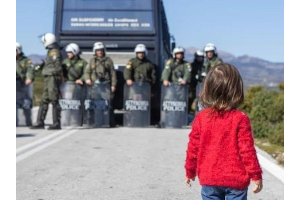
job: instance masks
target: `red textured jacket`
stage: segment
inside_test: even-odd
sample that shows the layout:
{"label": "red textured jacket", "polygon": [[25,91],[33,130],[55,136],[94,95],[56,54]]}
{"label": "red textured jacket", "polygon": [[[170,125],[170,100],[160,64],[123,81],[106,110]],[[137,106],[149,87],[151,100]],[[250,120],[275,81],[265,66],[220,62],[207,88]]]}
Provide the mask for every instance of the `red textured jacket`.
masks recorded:
{"label": "red textured jacket", "polygon": [[231,188],[243,189],[249,186],[251,180],[258,180],[262,179],[262,170],[260,166],[256,154],[249,117],[239,110],[232,110],[222,114],[212,113],[212,109],[208,108],[198,113],[192,125],[192,130],[189,135],[189,140],[185,168],[187,177],[192,178],[197,174],[201,185],[218,186],[233,187]]}

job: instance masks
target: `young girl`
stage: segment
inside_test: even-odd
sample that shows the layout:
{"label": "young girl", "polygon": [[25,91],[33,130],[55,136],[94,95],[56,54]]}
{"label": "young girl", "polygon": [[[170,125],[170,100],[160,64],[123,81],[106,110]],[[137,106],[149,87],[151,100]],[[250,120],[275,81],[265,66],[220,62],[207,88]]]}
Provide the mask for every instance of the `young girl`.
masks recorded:
{"label": "young girl", "polygon": [[251,179],[255,183],[254,193],[260,192],[262,188],[262,170],[259,164],[254,146],[254,142],[249,118],[246,114],[236,109],[244,101],[243,84],[242,79],[237,69],[233,66],[226,63],[222,63],[211,69],[206,78],[200,98],[204,110],[198,113],[192,125],[192,130],[189,135],[189,141],[187,151],[186,164],[185,162],[186,176],[185,183],[191,187],[190,180],[194,181],[197,173],[202,189],[201,193],[203,200],[210,199],[231,200],[231,199],[240,200],[246,200],[248,187]]}

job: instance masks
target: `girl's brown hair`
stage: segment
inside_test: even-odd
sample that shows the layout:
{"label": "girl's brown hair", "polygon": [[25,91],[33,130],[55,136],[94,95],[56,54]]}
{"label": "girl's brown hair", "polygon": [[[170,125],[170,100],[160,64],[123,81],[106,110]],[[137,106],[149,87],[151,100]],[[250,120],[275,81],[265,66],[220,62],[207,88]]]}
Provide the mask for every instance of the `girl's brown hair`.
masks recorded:
{"label": "girl's brown hair", "polygon": [[210,108],[215,111],[221,112],[222,111],[228,111],[237,108],[244,100],[243,82],[241,77],[238,71],[234,66],[227,63],[223,63],[211,68],[204,82],[204,86],[200,96],[201,105],[205,108],[209,107]]}

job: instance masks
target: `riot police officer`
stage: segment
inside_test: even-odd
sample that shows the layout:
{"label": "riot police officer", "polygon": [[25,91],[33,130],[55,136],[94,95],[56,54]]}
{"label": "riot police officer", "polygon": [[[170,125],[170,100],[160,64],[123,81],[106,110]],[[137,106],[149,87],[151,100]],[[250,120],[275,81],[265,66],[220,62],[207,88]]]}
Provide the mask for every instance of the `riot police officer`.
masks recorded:
{"label": "riot police officer", "polygon": [[24,54],[22,50],[22,46],[20,43],[16,43],[16,80],[24,82],[26,85],[30,85],[33,81],[34,77],[34,73],[32,61],[27,57]]}
{"label": "riot police officer", "polygon": [[209,43],[204,47],[205,55],[206,53],[206,58],[207,58],[204,64],[205,72],[208,73],[210,69],[210,68],[214,67],[219,64],[223,63],[222,59],[218,57],[217,50],[214,44],[210,43]]}

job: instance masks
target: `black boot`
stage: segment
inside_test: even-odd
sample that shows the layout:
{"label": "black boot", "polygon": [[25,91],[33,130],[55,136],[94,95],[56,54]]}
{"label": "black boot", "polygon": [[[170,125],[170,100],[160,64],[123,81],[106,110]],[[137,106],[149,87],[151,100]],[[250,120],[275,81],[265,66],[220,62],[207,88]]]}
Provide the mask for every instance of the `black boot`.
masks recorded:
{"label": "black boot", "polygon": [[56,123],[48,127],[48,130],[60,130],[61,128],[60,123]]}
{"label": "black boot", "polygon": [[26,122],[26,126],[31,127],[32,126],[31,113],[31,109],[24,109],[24,113]]}
{"label": "black boot", "polygon": [[44,125],[43,112],[43,106],[40,106],[38,111],[37,122],[37,123],[30,127],[28,128],[33,129],[44,129]]}
{"label": "black boot", "polygon": [[60,122],[59,112],[58,105],[57,103],[52,103],[53,107],[52,108],[53,121],[53,125],[49,126],[48,129],[49,130],[57,130],[61,129]]}
{"label": "black boot", "polygon": [[115,118],[114,114],[114,110],[112,109],[110,109],[110,126],[111,128],[115,128],[116,126]]}

